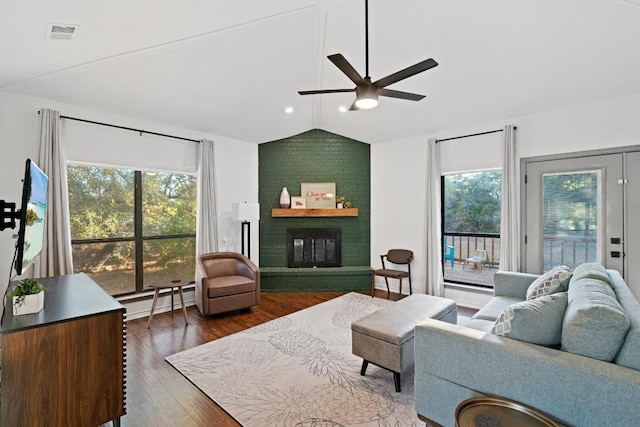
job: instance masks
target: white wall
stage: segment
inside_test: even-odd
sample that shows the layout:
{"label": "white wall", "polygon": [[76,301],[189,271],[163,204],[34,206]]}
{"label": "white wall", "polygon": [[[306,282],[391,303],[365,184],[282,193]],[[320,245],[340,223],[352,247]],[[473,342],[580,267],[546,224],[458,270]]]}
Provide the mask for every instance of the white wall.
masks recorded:
{"label": "white wall", "polygon": [[[640,109],[640,94],[572,108],[513,118],[498,122],[484,123],[461,129],[452,129],[445,132],[371,145],[372,193],[371,218],[371,266],[379,266],[379,255],[394,247],[410,248],[414,251],[415,259],[413,266],[415,289],[424,288],[425,206],[426,156],[426,141],[430,138],[445,138],[500,129],[507,124],[517,125],[517,154],[519,158],[634,145],[640,144],[640,121],[637,116]],[[501,133],[479,137],[443,142],[441,148],[443,173],[501,167]],[[475,305],[467,300],[467,305]]]}
{"label": "white wall", "polygon": [[[244,201],[258,202],[258,152],[256,144],[142,120],[122,115],[21,95],[0,92],[0,199],[13,202],[19,202],[25,160],[29,157],[37,159],[39,124],[38,109],[43,108],[57,109],[63,115],[199,140],[205,138],[215,142],[219,243],[220,250],[240,251],[240,223],[231,220],[231,203]],[[67,120],[61,120],[61,138],[67,148],[68,160],[118,166],[132,166],[151,169],[190,173],[196,173],[196,143],[148,135]],[[10,274],[10,266],[16,241],[12,236],[17,229],[0,232],[0,292],[4,294]],[[252,234],[252,259],[258,261],[258,232]],[[137,306],[135,312],[144,312],[143,308]],[[253,228],[257,230],[258,224],[253,224]]]}

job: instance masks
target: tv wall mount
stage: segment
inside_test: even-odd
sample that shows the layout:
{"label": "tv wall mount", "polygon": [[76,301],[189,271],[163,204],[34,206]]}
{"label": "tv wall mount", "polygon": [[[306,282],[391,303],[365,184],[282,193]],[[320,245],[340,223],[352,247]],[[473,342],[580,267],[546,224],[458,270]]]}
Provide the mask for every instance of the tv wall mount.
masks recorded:
{"label": "tv wall mount", "polygon": [[20,210],[16,210],[16,203],[9,202],[5,202],[5,200],[0,200],[0,232],[8,228],[14,229],[16,226],[16,221],[20,216]]}

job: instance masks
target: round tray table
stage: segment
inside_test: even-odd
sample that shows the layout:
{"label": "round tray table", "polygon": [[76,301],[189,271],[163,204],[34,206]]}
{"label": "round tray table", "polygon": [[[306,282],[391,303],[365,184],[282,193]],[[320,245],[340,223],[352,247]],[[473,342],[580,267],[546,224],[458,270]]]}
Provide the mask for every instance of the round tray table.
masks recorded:
{"label": "round tray table", "polygon": [[455,412],[456,427],[511,427],[515,426],[528,427],[560,427],[564,425],[549,416],[533,408],[509,400],[492,397],[479,397],[465,400],[458,405]]}

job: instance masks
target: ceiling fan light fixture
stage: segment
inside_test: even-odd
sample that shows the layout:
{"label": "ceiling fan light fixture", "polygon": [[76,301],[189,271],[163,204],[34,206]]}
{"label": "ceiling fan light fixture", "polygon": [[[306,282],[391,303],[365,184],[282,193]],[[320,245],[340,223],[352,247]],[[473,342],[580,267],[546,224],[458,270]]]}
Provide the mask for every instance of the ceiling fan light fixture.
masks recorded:
{"label": "ceiling fan light fixture", "polygon": [[[321,90],[299,91],[299,95],[309,95],[335,93],[356,92],[356,99],[349,109],[351,111],[362,109],[370,109],[375,108],[378,104],[378,95],[389,97],[413,101],[419,101],[425,97],[424,95],[400,91],[386,88],[388,86],[430,69],[439,64],[432,58],[425,60],[373,82],[369,76],[368,15],[368,0],[365,0],[365,66],[366,72],[364,77],[359,74],[356,70],[346,59],[342,54],[333,54],[326,57],[356,85],[355,89],[331,89]],[[640,2],[640,0],[623,0],[626,1],[636,1]]]}
{"label": "ceiling fan light fixture", "polygon": [[355,104],[358,108],[363,109],[370,109],[375,108],[378,104],[378,92],[376,87],[370,86],[362,86],[356,88],[356,99]]}

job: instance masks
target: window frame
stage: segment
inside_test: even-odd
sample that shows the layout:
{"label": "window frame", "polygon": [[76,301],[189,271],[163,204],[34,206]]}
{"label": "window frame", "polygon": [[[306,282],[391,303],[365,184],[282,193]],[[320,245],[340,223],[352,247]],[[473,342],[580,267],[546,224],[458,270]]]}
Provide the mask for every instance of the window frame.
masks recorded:
{"label": "window frame", "polygon": [[[466,238],[494,238],[501,239],[501,232],[497,233],[465,232],[455,232],[447,233],[445,229],[445,201],[446,197],[445,190],[445,180],[446,176],[488,172],[500,172],[502,180],[502,168],[489,168],[489,169],[466,171],[449,172],[441,175],[440,186],[441,190],[440,192],[441,234],[440,238],[442,255],[446,251],[444,242],[445,236],[452,236],[455,242],[455,237]],[[484,289],[493,289],[493,283],[482,284],[469,282],[453,279],[444,278],[446,283],[469,286]],[[441,255],[440,259],[444,276],[446,260]],[[490,264],[490,269],[494,266]]]}
{"label": "window frame", "polygon": [[[71,239],[71,245],[80,244],[114,243],[123,242],[134,243],[134,280],[135,290],[132,292],[125,292],[112,295],[114,297],[130,296],[149,291],[154,288],[148,286],[144,287],[144,243],[148,241],[188,238],[192,238],[196,239],[196,232],[192,233],[184,233],[160,235],[143,236],[143,186],[142,182],[143,174],[148,171],[138,168],[88,164],[84,163],[67,162],[67,168],[75,166],[90,167],[124,169],[134,170],[134,207],[133,211],[134,227],[134,232],[132,237],[116,237],[85,239]],[[194,174],[181,172],[159,171],[191,176],[197,176]],[[195,284],[195,277],[187,283]],[[69,209],[73,208],[69,205]]]}

